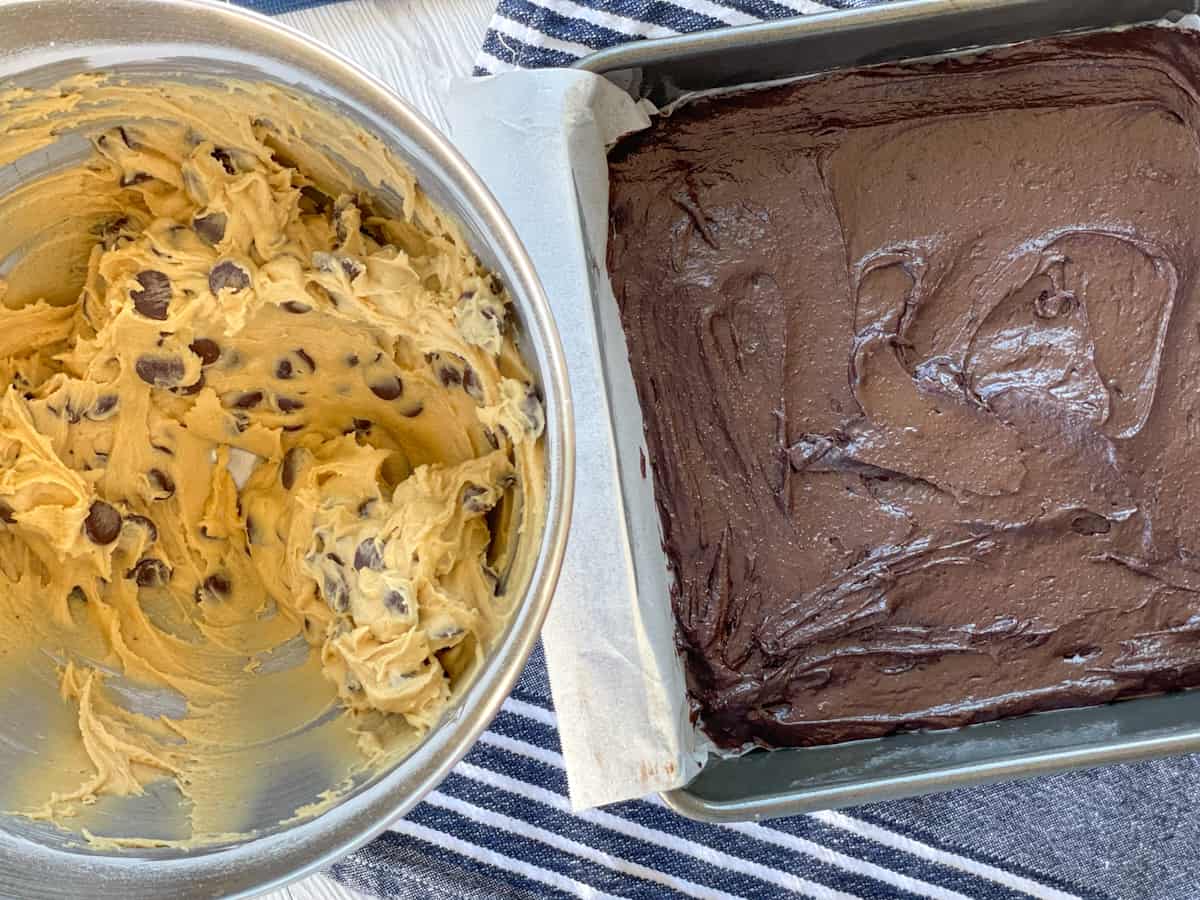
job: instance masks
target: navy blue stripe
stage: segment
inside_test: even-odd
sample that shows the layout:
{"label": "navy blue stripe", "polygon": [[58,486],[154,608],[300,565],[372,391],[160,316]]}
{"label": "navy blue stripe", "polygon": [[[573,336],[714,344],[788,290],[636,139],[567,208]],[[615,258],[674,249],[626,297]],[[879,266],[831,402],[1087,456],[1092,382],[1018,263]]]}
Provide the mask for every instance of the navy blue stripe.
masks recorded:
{"label": "navy blue stripe", "polygon": [[718,4],[747,14],[761,20],[798,17],[804,14],[772,0],[713,0]]}
{"label": "navy blue stripe", "polygon": [[332,2],[339,2],[339,0],[232,0],[237,4],[267,15],[275,15],[318,6],[328,5]]}
{"label": "navy blue stripe", "polygon": [[533,705],[550,712],[554,712],[552,701],[547,697],[529,690],[519,684],[510,694],[513,698]]}
{"label": "navy blue stripe", "polygon": [[502,735],[524,741],[546,750],[561,753],[558,734],[552,727],[536,721],[502,709],[490,726],[489,730]]}
{"label": "navy blue stripe", "polygon": [[658,25],[682,32],[688,32],[727,27],[726,23],[713,17],[682,8],[664,0],[594,0],[585,5],[622,17],[636,20],[647,24]]}
{"label": "navy blue stripe", "polygon": [[[362,881],[353,867],[372,867],[377,869],[394,864],[397,859],[402,859],[408,849],[415,846],[422,852],[459,870],[469,870],[502,881],[525,895],[552,900],[574,900],[577,895],[554,888],[515,872],[487,863],[468,858],[456,852],[420,838],[394,832],[384,832],[365,847],[331,868],[331,872],[338,880],[353,886]],[[396,891],[387,887],[388,877],[403,880],[403,873],[384,869],[380,873],[380,886],[384,890],[374,889],[379,897],[395,896]],[[477,841],[467,838],[472,844]]]}
{"label": "navy blue stripe", "polygon": [[1019,875],[1066,892],[1078,894],[1087,900],[1114,900],[1111,896],[1059,877],[1032,869],[1017,862],[948,841],[924,829],[907,822],[899,823],[869,811],[867,807],[847,809],[846,814],[863,821],[892,831],[944,851],[993,866],[997,869]]}
{"label": "navy blue stripe", "polygon": [[677,892],[669,891],[660,885],[563,852],[533,839],[503,829],[487,827],[453,811],[427,803],[422,803],[409,814],[408,818],[437,831],[453,835],[468,842],[477,843],[485,833],[489,849],[557,873],[597,889],[633,900],[654,900]]}
{"label": "navy blue stripe", "polygon": [[[740,896],[754,898],[791,897],[791,892],[756,877],[732,871],[664,848],[654,843],[626,836],[506,791],[491,789],[462,776],[452,774],[440,788],[443,792],[467,802],[568,837],[594,849],[700,885]],[[660,885],[637,879],[649,889],[644,895],[651,900],[661,896],[665,889]]]}
{"label": "navy blue stripe", "polygon": [[552,694],[542,645],[539,640],[519,679],[513,694],[548,709],[553,709]]}
{"label": "navy blue stripe", "polygon": [[574,64],[579,57],[559,51],[528,44],[506,34],[501,34],[493,29],[489,29],[486,34],[482,49],[501,61],[517,66],[529,68],[546,67],[568,67]]}
{"label": "navy blue stripe", "polygon": [[566,774],[561,770],[544,764],[514,752],[486,744],[478,744],[464,757],[467,763],[502,774],[531,785],[535,785],[554,792],[566,797],[568,795]]}
{"label": "navy blue stripe", "polygon": [[579,19],[565,16],[528,0],[500,0],[497,11],[505,17],[555,38],[579,43],[594,49],[599,49],[630,40],[629,35]]}

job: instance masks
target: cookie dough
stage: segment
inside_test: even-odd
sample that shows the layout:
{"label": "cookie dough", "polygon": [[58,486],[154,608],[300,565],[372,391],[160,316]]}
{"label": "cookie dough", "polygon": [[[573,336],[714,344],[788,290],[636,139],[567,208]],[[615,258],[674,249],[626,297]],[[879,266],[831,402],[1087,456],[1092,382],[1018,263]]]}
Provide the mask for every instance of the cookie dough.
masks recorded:
{"label": "cookie dough", "polygon": [[[32,647],[53,658],[90,772],[37,774],[52,796],[25,811],[61,822],[105,795],[136,796],[157,780],[173,779],[187,801],[189,826],[175,841],[200,841],[240,829],[225,813],[233,770],[270,760],[270,740],[334,714],[339,735],[319,728],[327,747],[344,754],[349,734],[360,755],[331,769],[347,775],[431,728],[506,621],[530,567],[543,507],[542,405],[516,347],[505,290],[382,143],[334,115],[271,85],[124,84],[90,77],[45,90],[0,93],[0,165],[8,172],[65,141],[86,136],[95,148],[85,161],[12,186],[0,200],[0,610],[8,647],[0,651],[5,678]],[[126,700],[144,688],[163,688],[180,702],[173,715],[146,715]]]}

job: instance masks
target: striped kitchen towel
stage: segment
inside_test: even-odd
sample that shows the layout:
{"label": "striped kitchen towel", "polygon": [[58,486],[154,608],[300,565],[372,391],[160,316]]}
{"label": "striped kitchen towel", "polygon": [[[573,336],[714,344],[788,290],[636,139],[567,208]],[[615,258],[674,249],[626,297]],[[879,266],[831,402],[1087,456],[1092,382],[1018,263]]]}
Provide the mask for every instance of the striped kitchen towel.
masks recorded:
{"label": "striped kitchen towel", "polygon": [[[333,866],[330,875],[368,896],[427,900],[541,900],[545,898],[744,898],[754,900],[802,896],[828,898],[1094,898],[1098,900],[1192,900],[1200,895],[1200,756],[1145,762],[761,823],[718,826],[684,820],[653,798],[574,815],[570,810],[544,657],[539,649],[491,728],[440,788],[388,832]],[[539,0],[500,0],[476,64],[480,75],[527,67],[568,65],[594,50],[617,43],[869,3],[873,0]],[[322,4],[325,0],[241,0],[263,12],[276,13]],[[404,3],[395,2],[395,15],[404,16]]]}
{"label": "striped kitchen towel", "polygon": [[759,22],[765,20],[874,5],[881,0],[674,0],[499,0],[497,11],[491,20],[473,73],[477,75],[495,74],[517,68],[568,66],[592,52],[618,43]]}

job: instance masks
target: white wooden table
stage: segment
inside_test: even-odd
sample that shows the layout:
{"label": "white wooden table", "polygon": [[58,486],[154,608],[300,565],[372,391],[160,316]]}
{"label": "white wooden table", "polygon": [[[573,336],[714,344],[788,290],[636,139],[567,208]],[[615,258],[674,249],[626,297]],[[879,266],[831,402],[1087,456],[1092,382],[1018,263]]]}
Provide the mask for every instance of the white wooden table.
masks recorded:
{"label": "white wooden table", "polygon": [[[326,43],[385,82],[445,131],[447,127],[443,109],[451,78],[469,74],[496,0],[350,0],[277,17],[282,21]],[[361,896],[322,876],[314,876],[285,888],[262,895],[261,900],[358,900]]]}

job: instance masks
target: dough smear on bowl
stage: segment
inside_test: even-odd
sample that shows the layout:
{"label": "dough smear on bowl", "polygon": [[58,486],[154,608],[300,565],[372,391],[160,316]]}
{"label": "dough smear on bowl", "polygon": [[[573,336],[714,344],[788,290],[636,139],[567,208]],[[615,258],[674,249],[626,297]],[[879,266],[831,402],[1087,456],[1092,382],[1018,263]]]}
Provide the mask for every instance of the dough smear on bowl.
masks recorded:
{"label": "dough smear on bowl", "polygon": [[[77,78],[49,89],[0,93],[0,515],[0,675],[7,684],[53,680],[61,696],[45,703],[48,721],[75,725],[39,748],[3,805],[83,831],[96,845],[201,843],[244,831],[256,795],[270,790],[283,736],[314,772],[307,802],[333,798],[353,777],[430,730],[502,628],[529,573],[543,509],[542,404],[516,347],[506,292],[385,145],[347,121],[278,87],[257,84],[201,85]],[[100,835],[89,815],[165,782],[178,790],[179,816],[156,835]],[[91,149],[22,181],[28,163],[87,139]]]}

